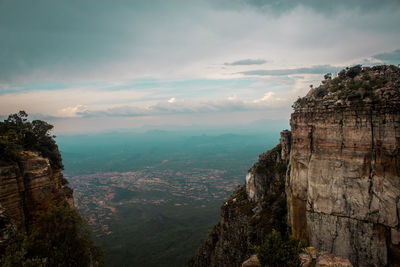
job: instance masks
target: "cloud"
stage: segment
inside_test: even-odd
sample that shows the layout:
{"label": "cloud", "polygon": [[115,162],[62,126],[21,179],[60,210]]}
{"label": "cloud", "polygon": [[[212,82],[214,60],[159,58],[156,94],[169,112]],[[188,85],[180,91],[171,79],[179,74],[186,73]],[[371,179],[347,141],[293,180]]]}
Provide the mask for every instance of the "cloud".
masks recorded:
{"label": "cloud", "polygon": [[[59,1],[43,0],[35,1],[0,1],[0,35],[2,39],[0,46],[0,84],[6,87],[8,83],[50,80],[81,81],[131,79],[141,77],[203,78],[228,75],[220,71],[220,61],[239,67],[258,62],[257,58],[267,58],[273,69],[307,65],[315,65],[327,62],[336,65],[393,48],[393,44],[400,43],[399,20],[400,5],[398,1],[305,1],[299,2],[289,1],[235,0],[225,1],[163,1],[159,0],[147,1]],[[236,62],[232,58],[245,58]],[[219,73],[212,67],[218,65]]]}
{"label": "cloud", "polygon": [[397,4],[396,0],[384,0],[380,1],[370,0],[336,1],[335,2],[329,1],[311,0],[303,1],[281,0],[237,0],[235,5],[230,4],[235,8],[243,8],[243,6],[247,6],[252,7],[262,12],[272,13],[276,15],[281,15],[301,6],[313,9],[315,11],[327,15],[332,15],[337,12],[343,10],[354,10],[358,12],[368,13],[371,12],[376,12],[377,10],[384,9],[388,6],[397,7],[398,2]]}
{"label": "cloud", "polygon": [[395,65],[400,64],[400,49],[398,49],[392,52],[387,52],[379,54],[373,56],[373,58],[381,61],[384,63],[388,64],[392,64]]}
{"label": "cloud", "polygon": [[262,98],[253,100],[254,103],[275,103],[275,104],[279,101],[283,101],[281,100],[283,99],[275,97],[275,93],[273,92],[266,92]]}
{"label": "cloud", "polygon": [[88,111],[88,107],[83,105],[77,105],[72,107],[68,107],[58,110],[58,112],[56,113],[56,117],[81,117],[87,113]]}
{"label": "cloud", "polygon": [[267,62],[266,60],[260,59],[242,59],[244,60],[240,60],[228,63],[224,63],[224,65],[229,66],[246,65],[261,65]]}
{"label": "cloud", "polygon": [[121,116],[127,120],[144,120],[158,116],[161,123],[171,123],[166,119],[177,119],[187,112],[187,123],[205,113],[212,120],[214,114],[225,114],[224,123],[230,112],[242,111],[250,120],[257,111],[260,118],[284,109],[289,114],[291,99],[305,94],[309,84],[317,84],[325,73],[338,71],[343,66],[355,64],[366,57],[370,63],[396,62],[400,40],[400,1],[383,1],[362,0],[346,1],[236,0],[172,1],[156,0],[147,1],[103,0],[90,1],[16,0],[0,0],[0,114],[10,114],[24,108],[28,113],[64,117],[63,121],[69,120],[96,121],[99,128],[106,127],[101,121],[101,116]]}
{"label": "cloud", "polygon": [[274,92],[267,92],[262,97],[254,99],[239,99],[236,97],[229,97],[225,99],[211,100],[196,100],[194,99],[178,100],[163,102],[158,102],[147,106],[129,105],[122,105],[115,107],[100,109],[94,109],[90,110],[86,109],[82,112],[76,112],[74,107],[71,110],[71,114],[74,114],[85,117],[100,117],[104,116],[109,117],[130,117],[153,116],[162,116],[174,114],[200,114],[232,112],[245,111],[268,110],[280,107],[287,107],[291,100],[289,95],[282,97],[277,97]]}
{"label": "cloud", "polygon": [[337,72],[343,68],[344,67],[337,67],[329,65],[321,65],[317,66],[307,67],[300,68],[286,69],[258,70],[254,70],[239,72],[239,73],[244,75],[259,76],[280,76],[285,75],[306,74],[319,74],[332,73]]}

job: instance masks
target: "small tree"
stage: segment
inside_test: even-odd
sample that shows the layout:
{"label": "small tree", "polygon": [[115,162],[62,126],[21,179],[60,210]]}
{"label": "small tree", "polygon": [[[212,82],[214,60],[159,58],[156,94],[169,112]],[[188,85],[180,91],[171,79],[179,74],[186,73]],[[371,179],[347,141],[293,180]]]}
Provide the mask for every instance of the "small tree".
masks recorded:
{"label": "small tree", "polygon": [[359,74],[362,70],[362,66],[360,65],[356,65],[352,67],[351,67],[347,70],[346,75],[351,78],[353,78]]}
{"label": "small tree", "polygon": [[52,165],[52,166],[59,169],[63,169],[62,159],[55,141],[49,132],[53,129],[53,126],[44,121],[39,120],[35,120],[32,122],[28,121],[28,115],[25,111],[21,111],[15,114],[11,114],[4,122],[0,122],[0,160],[11,162],[19,161],[19,152],[23,150],[37,151],[44,157],[48,157]]}
{"label": "small tree", "polygon": [[262,267],[300,267],[301,263],[299,255],[305,246],[305,243],[292,237],[286,238],[287,239],[282,238],[281,234],[274,229],[270,234],[268,234],[266,242],[260,246],[255,248],[258,258]]}
{"label": "small tree", "polygon": [[332,78],[332,73],[328,73],[324,75],[324,79],[327,80],[331,80]]}

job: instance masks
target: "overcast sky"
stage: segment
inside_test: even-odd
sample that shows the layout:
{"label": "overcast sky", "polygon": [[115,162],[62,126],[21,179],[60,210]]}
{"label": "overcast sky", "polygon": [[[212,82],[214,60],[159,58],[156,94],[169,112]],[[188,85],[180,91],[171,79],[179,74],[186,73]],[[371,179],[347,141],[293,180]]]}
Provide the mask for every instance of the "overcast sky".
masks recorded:
{"label": "overcast sky", "polygon": [[310,84],[317,85],[326,72],[334,73],[346,66],[357,64],[400,64],[400,1],[322,1],[270,1],[264,0],[132,1],[78,0],[74,1],[40,0],[34,1],[0,0],[0,115],[5,116],[23,109],[34,117],[45,119],[56,125],[56,133],[75,133],[127,128],[137,128],[147,125],[243,125],[264,119],[289,119],[292,101],[308,92]]}

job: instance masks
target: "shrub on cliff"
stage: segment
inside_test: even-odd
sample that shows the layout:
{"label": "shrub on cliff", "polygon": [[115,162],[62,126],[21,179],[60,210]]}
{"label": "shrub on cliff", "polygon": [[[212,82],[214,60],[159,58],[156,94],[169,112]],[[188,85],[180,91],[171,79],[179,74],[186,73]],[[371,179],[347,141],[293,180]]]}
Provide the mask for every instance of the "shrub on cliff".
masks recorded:
{"label": "shrub on cliff", "polygon": [[24,266],[41,266],[45,267],[50,266],[104,266],[104,256],[102,250],[91,241],[89,228],[85,221],[76,210],[68,207],[58,207],[52,206],[45,212],[41,214],[38,226],[35,227],[29,236],[20,235],[7,247],[6,252],[0,260],[0,265],[5,267]]}
{"label": "shrub on cliff", "polygon": [[277,231],[273,230],[269,235],[268,233],[267,239],[264,244],[255,248],[256,253],[262,267],[294,267],[301,266],[301,262],[299,256],[305,246],[304,242],[303,242],[292,237],[282,238],[281,234]]}
{"label": "shrub on cliff", "polygon": [[28,114],[24,111],[20,111],[19,113],[10,115],[4,122],[0,122],[0,160],[7,162],[15,162],[21,159],[19,155],[22,150],[38,151],[43,157],[45,157],[49,159],[53,167],[63,169],[62,159],[55,141],[49,132],[53,129],[53,126],[44,121],[39,120],[35,120],[31,122],[27,120]]}

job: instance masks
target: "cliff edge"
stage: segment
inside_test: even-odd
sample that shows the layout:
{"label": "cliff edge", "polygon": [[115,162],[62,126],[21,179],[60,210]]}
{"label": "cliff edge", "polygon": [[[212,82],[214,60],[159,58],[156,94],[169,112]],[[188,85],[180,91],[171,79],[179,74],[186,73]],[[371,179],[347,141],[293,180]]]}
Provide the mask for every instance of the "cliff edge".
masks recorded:
{"label": "cliff edge", "polygon": [[[191,262],[191,266],[238,266],[250,256],[252,246],[262,243],[267,233],[273,229],[288,233],[307,242],[319,251],[324,251],[348,258],[354,266],[399,266],[400,258],[400,87],[400,68],[393,66],[362,67],[358,65],[341,71],[334,79],[331,74],[325,75],[325,79],[319,87],[313,89],[304,97],[297,100],[293,105],[294,111],[290,118],[291,131],[282,131],[281,136],[281,144],[276,148],[260,156],[260,160],[250,170],[246,177],[246,186],[240,189],[243,195],[240,200],[250,206],[249,213],[245,216],[235,207],[232,198],[238,199],[238,191],[233,194],[221,209],[221,219],[211,232]],[[271,224],[265,229],[263,220],[254,228],[248,227],[258,214],[266,214],[280,225]],[[280,194],[279,203],[285,203],[285,214],[274,213],[274,202],[264,202]],[[282,187],[273,185],[281,182],[286,184]]]}
{"label": "cliff edge", "polygon": [[290,121],[292,136],[292,142],[286,186],[288,206],[288,221],[294,236],[306,240],[317,249],[348,257],[354,266],[383,266],[400,262],[399,255],[400,165],[400,68],[392,66],[378,66],[370,68],[362,68],[357,66],[340,72],[337,78],[325,80],[321,86],[312,90],[306,97],[297,101]]}
{"label": "cliff edge", "polygon": [[68,181],[63,176],[62,172],[63,167],[58,147],[49,132],[52,128],[52,126],[43,121],[38,121],[28,122],[26,113],[22,111],[20,113],[11,115],[4,122],[0,122],[0,206],[1,214],[0,219],[3,223],[0,224],[0,232],[3,233],[0,237],[0,250],[6,246],[8,240],[12,238],[17,232],[29,235],[31,231],[38,222],[37,221],[39,214],[45,212],[51,206],[66,206],[73,207],[73,190],[67,186]]}

